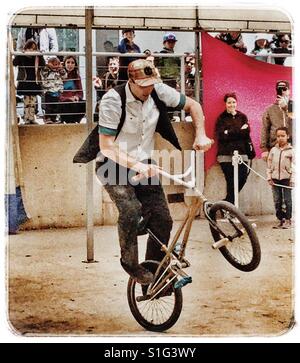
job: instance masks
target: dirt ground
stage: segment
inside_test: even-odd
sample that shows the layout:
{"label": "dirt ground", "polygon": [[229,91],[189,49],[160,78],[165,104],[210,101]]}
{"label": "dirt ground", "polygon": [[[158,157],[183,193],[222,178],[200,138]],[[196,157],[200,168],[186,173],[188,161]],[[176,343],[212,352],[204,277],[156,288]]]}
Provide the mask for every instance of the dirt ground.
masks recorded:
{"label": "dirt ground", "polygon": [[[119,249],[116,228],[111,226],[95,227],[95,257],[98,263],[87,264],[82,262],[86,257],[85,228],[71,229],[28,231],[10,237],[7,245],[8,257],[8,313],[11,326],[18,334],[34,336],[40,335],[123,336],[255,336],[272,336],[286,333],[293,320],[293,257],[294,253],[293,230],[275,230],[271,228],[274,223],[274,216],[252,217],[255,221],[262,251],[261,265],[255,271],[248,273],[237,270],[228,263],[221,254],[210,247],[212,242],[207,222],[203,220],[196,220],[193,226],[187,251],[187,257],[192,265],[187,271],[193,278],[193,283],[183,288],[183,310],[179,319],[173,327],[164,333],[152,333],[143,329],[134,319],[129,309],[126,296],[127,275],[122,269],[119,262]],[[140,244],[140,260],[144,257],[145,239],[143,235]]]}

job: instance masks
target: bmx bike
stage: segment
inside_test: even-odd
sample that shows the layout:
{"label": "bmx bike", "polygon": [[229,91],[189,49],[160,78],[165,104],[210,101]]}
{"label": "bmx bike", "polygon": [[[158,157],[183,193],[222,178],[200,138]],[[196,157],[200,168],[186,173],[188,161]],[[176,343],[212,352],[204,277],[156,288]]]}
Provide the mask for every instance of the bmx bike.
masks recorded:
{"label": "bmx bike", "polygon": [[[187,284],[192,282],[192,278],[183,270],[190,266],[190,262],[184,257],[193,221],[202,204],[204,215],[207,220],[214,241],[212,248],[220,251],[227,261],[236,268],[242,271],[249,272],[255,270],[260,263],[261,253],[259,241],[256,232],[251,224],[241,211],[229,202],[221,201],[212,203],[195,187],[195,151],[191,153],[191,166],[186,173],[179,175],[171,175],[160,169],[160,174],[194,191],[197,196],[192,198],[192,202],[189,207],[184,219],[175,234],[172,241],[168,247],[159,240],[146,225],[147,221],[140,221],[144,226],[145,232],[149,234],[165,253],[164,257],[161,261],[147,260],[141,264],[155,275],[152,283],[148,285],[141,285],[130,277],[127,286],[127,296],[130,309],[135,319],[141,326],[150,331],[160,332],[171,328],[177,321],[181,313],[183,301],[182,288]],[[191,172],[192,180],[186,183],[183,179]],[[178,242],[183,230],[184,232],[182,240]]]}

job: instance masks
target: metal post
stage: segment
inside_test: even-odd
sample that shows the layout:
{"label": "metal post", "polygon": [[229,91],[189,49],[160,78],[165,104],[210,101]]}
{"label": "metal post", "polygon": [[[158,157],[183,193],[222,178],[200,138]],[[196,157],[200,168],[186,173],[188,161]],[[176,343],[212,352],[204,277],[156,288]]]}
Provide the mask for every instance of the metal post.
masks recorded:
{"label": "metal post", "polygon": [[239,162],[238,164],[239,158],[239,154],[237,150],[234,150],[234,153],[232,159],[232,164],[234,168],[234,204],[238,209],[239,207],[239,190],[238,192],[239,187],[239,183],[238,168]]}
{"label": "metal post", "polygon": [[[92,82],[92,28],[93,16],[94,12],[93,7],[86,7],[85,12],[85,59],[86,69],[85,73],[86,81],[86,106],[87,128],[87,133],[89,134],[93,127],[93,114],[92,91],[93,87]],[[86,217],[87,239],[87,260],[84,262],[92,263],[90,262],[94,262],[94,241],[93,214],[94,210],[93,206],[94,202],[93,197],[93,162],[89,162],[86,167]]]}
{"label": "metal post", "polygon": [[194,91],[195,99],[198,103],[200,100],[200,56],[200,32],[196,32],[195,35],[195,78]]}
{"label": "metal post", "polygon": [[[201,39],[200,34],[201,34],[198,30],[195,34],[195,79],[194,90],[195,100],[200,103],[200,67],[201,61],[200,63],[201,49]],[[196,155],[196,188],[202,192],[204,189],[204,177],[205,173],[204,168],[204,153],[197,150]]]}
{"label": "metal post", "polygon": [[[185,94],[185,57],[184,55],[180,57],[180,67],[181,91],[182,94]],[[185,112],[183,109],[181,112],[181,121],[184,121],[185,119]]]}

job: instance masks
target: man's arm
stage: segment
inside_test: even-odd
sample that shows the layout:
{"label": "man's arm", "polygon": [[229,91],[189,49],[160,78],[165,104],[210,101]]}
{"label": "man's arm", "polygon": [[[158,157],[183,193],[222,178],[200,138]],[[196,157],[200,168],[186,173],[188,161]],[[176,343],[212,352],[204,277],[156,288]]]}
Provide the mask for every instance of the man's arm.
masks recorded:
{"label": "man's arm", "polygon": [[186,97],[186,101],[185,105],[183,109],[187,112],[190,113],[193,123],[195,130],[195,138],[194,142],[193,147],[196,150],[200,150],[207,151],[211,146],[213,142],[213,140],[212,140],[206,136],[204,124],[204,117],[201,105],[190,97]]}
{"label": "man's arm", "polygon": [[101,153],[106,157],[112,160],[118,164],[124,167],[134,170],[143,176],[147,177],[151,177],[158,174],[157,172],[159,168],[158,166],[151,164],[147,165],[140,162],[135,159],[127,154],[126,152],[121,150],[118,145],[115,141],[115,136],[100,134],[99,137],[99,142]]}
{"label": "man's arm", "polygon": [[262,151],[262,157],[266,162],[268,155],[268,149],[270,134],[270,127],[271,123],[268,111],[265,111],[262,118],[261,137],[260,143],[260,147]]}
{"label": "man's arm", "polygon": [[273,185],[272,176],[272,165],[273,155],[272,151],[268,154],[267,159],[267,168],[266,172],[267,176],[267,180],[270,185]]}

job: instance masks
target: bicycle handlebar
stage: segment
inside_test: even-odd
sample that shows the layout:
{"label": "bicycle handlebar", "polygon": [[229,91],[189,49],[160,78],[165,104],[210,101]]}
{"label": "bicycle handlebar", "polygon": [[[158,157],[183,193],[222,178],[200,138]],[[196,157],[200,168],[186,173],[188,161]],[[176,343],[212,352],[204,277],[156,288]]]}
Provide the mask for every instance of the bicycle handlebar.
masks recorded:
{"label": "bicycle handlebar", "polygon": [[[193,149],[191,152],[191,166],[182,174],[178,174],[172,175],[161,169],[158,169],[158,174],[159,174],[169,179],[174,181],[179,184],[191,189],[195,187],[195,183],[196,179],[195,174],[195,153],[196,153]],[[144,178],[144,176],[140,174],[132,178],[133,181],[137,181],[140,179]],[[184,181],[183,178],[189,175],[190,173],[191,175],[191,181],[187,182]],[[204,152],[202,151],[197,151],[200,152]]]}

